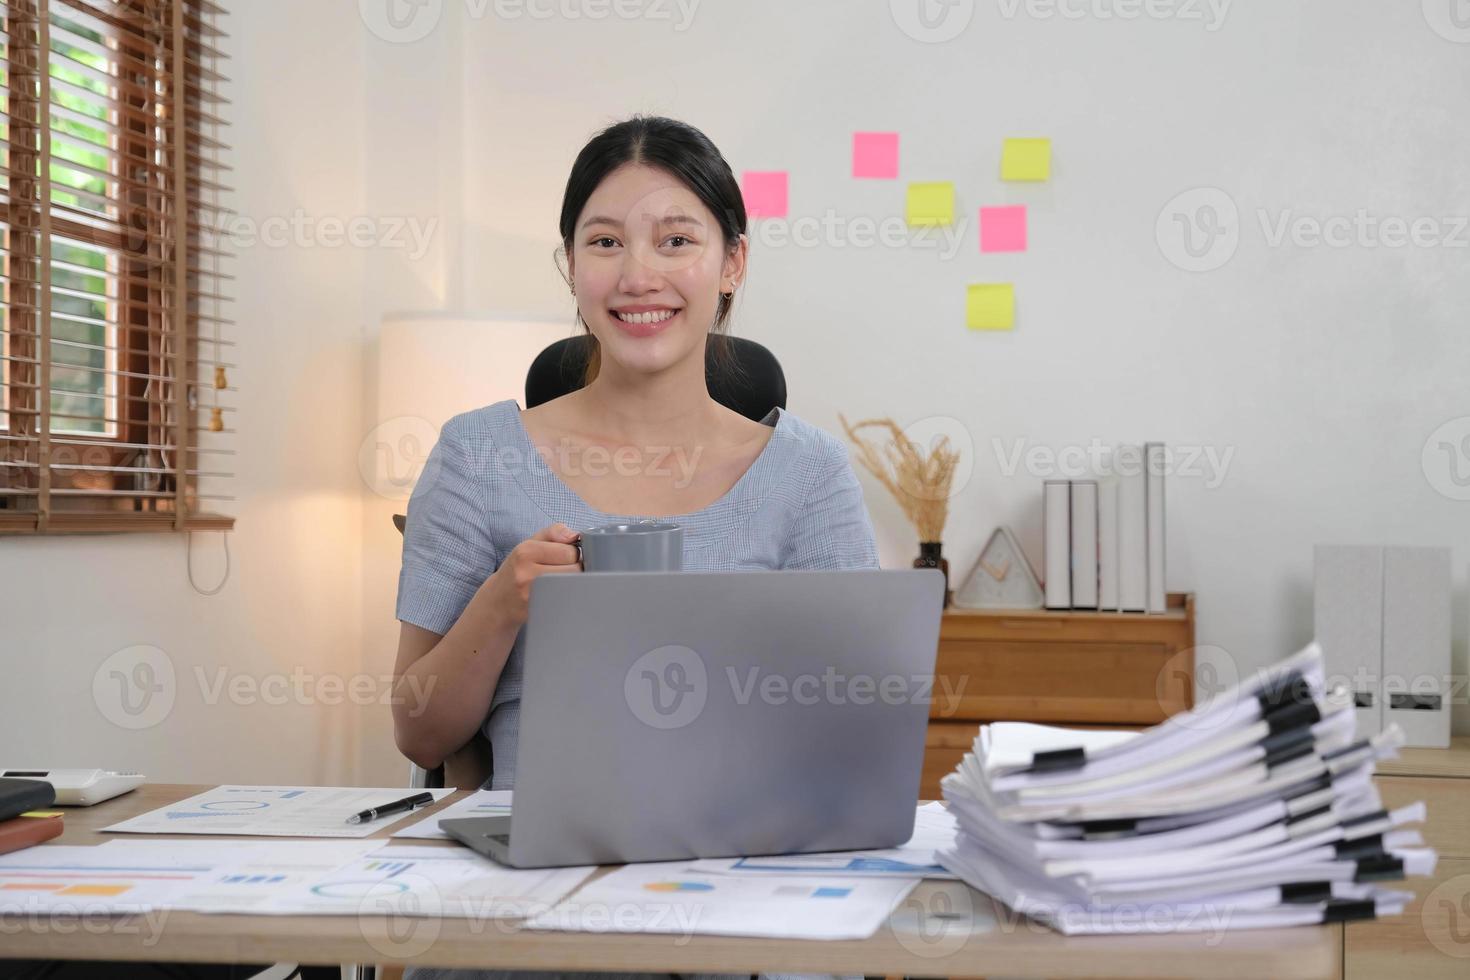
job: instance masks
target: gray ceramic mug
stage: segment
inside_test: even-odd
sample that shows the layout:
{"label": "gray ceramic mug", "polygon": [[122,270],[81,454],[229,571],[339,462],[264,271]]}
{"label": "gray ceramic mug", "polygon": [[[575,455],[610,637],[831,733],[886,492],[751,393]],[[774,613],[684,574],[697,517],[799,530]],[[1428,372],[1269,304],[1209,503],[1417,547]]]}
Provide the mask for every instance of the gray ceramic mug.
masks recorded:
{"label": "gray ceramic mug", "polygon": [[640,522],[609,524],[582,531],[579,546],[579,557],[585,571],[682,571],[683,533],[680,525],[662,521],[644,520]]}

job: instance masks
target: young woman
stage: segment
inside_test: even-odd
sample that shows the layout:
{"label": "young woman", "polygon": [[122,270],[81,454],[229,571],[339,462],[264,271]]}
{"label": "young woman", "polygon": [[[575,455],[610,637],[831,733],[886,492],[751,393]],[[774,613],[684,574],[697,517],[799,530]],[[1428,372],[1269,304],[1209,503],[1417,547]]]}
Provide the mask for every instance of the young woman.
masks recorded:
{"label": "young woman", "polygon": [[396,745],[409,759],[430,769],[476,736],[489,740],[494,771],[485,788],[510,789],[514,784],[522,667],[522,635],[532,583],[542,575],[579,572],[576,529],[643,518],[666,518],[684,527],[684,569],[878,568],[873,531],[845,447],[837,438],[776,407],[758,424],[716,403],[705,385],[706,344],[723,345],[735,294],[746,274],[746,212],[731,168],[703,132],[668,118],[633,117],[598,133],[579,153],[567,183],[559,221],[568,284],[594,351],[584,388],[524,412],[512,399],[461,415],[446,423],[409,503],[397,607],[401,627],[394,712]]}

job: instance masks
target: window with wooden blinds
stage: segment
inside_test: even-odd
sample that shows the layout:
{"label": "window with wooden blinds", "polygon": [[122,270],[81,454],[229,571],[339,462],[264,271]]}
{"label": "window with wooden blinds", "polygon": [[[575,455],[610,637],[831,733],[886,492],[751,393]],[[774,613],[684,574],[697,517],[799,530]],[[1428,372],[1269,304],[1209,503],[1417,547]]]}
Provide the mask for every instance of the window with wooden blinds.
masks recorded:
{"label": "window with wooden blinds", "polygon": [[219,219],[225,102],[218,94],[222,8],[208,0],[0,0],[0,397],[0,533],[229,529],[234,520],[210,511],[228,496],[234,415],[228,289]]}

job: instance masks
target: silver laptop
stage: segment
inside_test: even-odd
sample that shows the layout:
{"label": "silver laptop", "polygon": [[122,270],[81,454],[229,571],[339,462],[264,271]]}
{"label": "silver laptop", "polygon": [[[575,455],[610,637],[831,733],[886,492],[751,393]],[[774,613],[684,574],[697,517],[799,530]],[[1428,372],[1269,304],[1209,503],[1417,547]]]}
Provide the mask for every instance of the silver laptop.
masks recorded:
{"label": "silver laptop", "polygon": [[513,804],[510,816],[442,820],[443,831],[503,864],[525,868],[895,847],[912,836],[943,601],[944,575],[936,569],[874,571],[626,572],[541,576],[532,588],[524,645],[524,675]]}

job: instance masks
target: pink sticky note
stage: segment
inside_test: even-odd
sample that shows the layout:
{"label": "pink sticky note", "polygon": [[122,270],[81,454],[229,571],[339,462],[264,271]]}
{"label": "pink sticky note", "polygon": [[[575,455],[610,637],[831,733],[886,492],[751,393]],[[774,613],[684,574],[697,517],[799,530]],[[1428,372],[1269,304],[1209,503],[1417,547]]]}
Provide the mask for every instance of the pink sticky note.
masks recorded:
{"label": "pink sticky note", "polygon": [[985,252],[1004,252],[1025,251],[1027,247],[1027,207],[1023,206],[980,207],[980,251]]}
{"label": "pink sticky note", "polygon": [[869,178],[892,179],[898,176],[899,133],[858,132],[853,135],[853,151],[852,176],[856,178]]}
{"label": "pink sticky note", "polygon": [[748,217],[775,217],[786,216],[788,209],[788,173],[784,171],[759,172],[755,171],[744,171],[742,178],[742,191]]}

